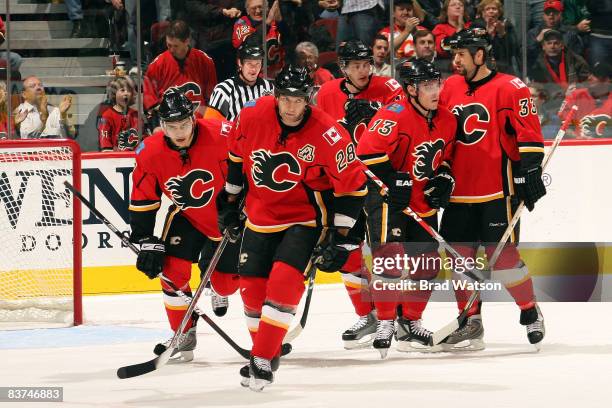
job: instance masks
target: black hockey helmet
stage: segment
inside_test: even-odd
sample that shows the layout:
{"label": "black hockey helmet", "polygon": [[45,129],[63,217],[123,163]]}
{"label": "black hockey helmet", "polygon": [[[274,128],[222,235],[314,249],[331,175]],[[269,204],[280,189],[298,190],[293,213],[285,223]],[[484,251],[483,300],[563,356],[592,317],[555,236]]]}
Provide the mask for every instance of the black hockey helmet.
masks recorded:
{"label": "black hockey helmet", "polygon": [[259,59],[263,60],[265,55],[263,50],[260,45],[251,43],[245,41],[238,49],[238,58],[242,63],[246,59],[256,60]]}
{"label": "black hockey helmet", "polygon": [[166,122],[170,122],[179,121],[192,116],[194,112],[194,105],[185,95],[176,89],[170,88],[164,94],[158,109],[160,120]]}
{"label": "black hockey helmet", "polygon": [[413,59],[403,63],[399,68],[398,73],[402,82],[405,87],[409,85],[413,86],[417,86],[419,82],[426,81],[437,80],[441,80],[441,73],[431,62],[424,59]]}
{"label": "black hockey helmet", "polygon": [[338,59],[341,65],[346,65],[349,61],[354,60],[369,60],[371,63],[373,60],[373,56],[372,49],[360,40],[350,40],[345,43],[339,47],[338,54]]}
{"label": "black hockey helmet", "polygon": [[276,97],[277,96],[283,95],[303,97],[310,99],[314,87],[314,83],[306,68],[290,65],[286,65],[276,77],[274,87]]}
{"label": "black hockey helmet", "polygon": [[463,30],[455,33],[454,35],[444,38],[442,42],[442,48],[447,51],[465,48],[469,50],[472,55],[479,49],[483,49],[485,52],[485,56],[488,55],[491,49],[491,45],[485,29],[478,27]]}

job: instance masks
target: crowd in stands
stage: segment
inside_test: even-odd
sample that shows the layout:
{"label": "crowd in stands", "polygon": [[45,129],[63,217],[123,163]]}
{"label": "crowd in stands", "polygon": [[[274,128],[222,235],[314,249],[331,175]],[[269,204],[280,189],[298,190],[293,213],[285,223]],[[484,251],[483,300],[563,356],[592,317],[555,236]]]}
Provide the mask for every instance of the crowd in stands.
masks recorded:
{"label": "crowd in stands", "polygon": [[[271,80],[284,64],[291,63],[307,67],[318,86],[342,75],[336,61],[338,46],[350,39],[359,39],[372,47],[374,56],[372,74],[391,76],[396,65],[416,57],[431,60],[447,77],[453,73],[453,56],[442,47],[443,39],[465,28],[481,28],[491,40],[489,68],[521,77],[529,86],[539,113],[545,137],[554,137],[569,104],[576,102],[581,106],[572,131],[577,138],[612,137],[612,104],[610,96],[612,73],[612,0],[528,0],[526,21],[513,21],[503,0],[395,0],[391,14],[388,0],[269,0],[265,8],[263,0],[155,0],[155,14],[143,28],[151,55],[141,55],[144,86],[144,112],[154,109],[161,95],[175,80],[169,76],[184,76],[198,85],[183,91],[190,92],[200,105],[199,114],[203,116],[215,85],[236,74],[236,51],[247,41],[258,43],[266,52],[264,64],[265,77]],[[46,100],[26,86],[26,82],[42,86],[36,77],[25,78],[22,102],[12,116],[18,135],[24,139],[37,133],[22,130],[28,121],[44,136],[47,128],[70,135],[69,127],[62,125],[62,106],[45,109]],[[98,0],[107,2],[117,40],[113,44],[128,55],[132,74],[138,75],[137,61],[135,0]],[[127,117],[129,108],[119,96],[129,93],[131,101],[136,91],[133,81],[119,83],[114,79],[109,83],[108,118],[101,109],[99,124],[100,132],[109,132],[110,115],[124,115],[123,126],[137,126]],[[73,24],[72,37],[80,36],[81,0],[64,0],[73,9],[69,14]],[[6,91],[0,88],[0,120],[6,122]],[[119,149],[119,138],[114,137],[114,143],[100,143],[100,150]],[[0,55],[18,68],[20,55],[4,53]],[[44,126],[39,121],[53,118],[56,122]],[[588,127],[594,111],[599,121]],[[176,72],[166,70],[168,64],[177,66]],[[124,141],[122,147],[133,145]],[[4,27],[0,19],[0,33]]]}

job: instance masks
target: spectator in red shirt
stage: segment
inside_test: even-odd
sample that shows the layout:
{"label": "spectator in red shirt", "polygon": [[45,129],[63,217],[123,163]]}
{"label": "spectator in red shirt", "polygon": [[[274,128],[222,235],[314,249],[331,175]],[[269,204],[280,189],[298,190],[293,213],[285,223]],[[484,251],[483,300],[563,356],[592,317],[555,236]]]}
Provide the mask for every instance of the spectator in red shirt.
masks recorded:
{"label": "spectator in red shirt", "polygon": [[111,105],[101,115],[98,124],[99,147],[101,151],[127,151],[134,150],[139,141],[138,130],[138,111],[129,107],[135,103],[135,87],[133,81],[128,77],[119,77],[110,81],[107,87],[107,98]]}
{"label": "spectator in red shirt", "polygon": [[320,86],[324,83],[335,79],[332,73],[328,70],[318,65],[319,52],[317,46],[311,42],[301,42],[296,46],[297,64],[298,65],[307,69],[316,86]]}
{"label": "spectator in red shirt", "polygon": [[454,35],[457,32],[470,27],[470,24],[467,13],[465,9],[465,0],[445,0],[443,4],[439,19],[440,23],[436,25],[432,32],[435,36],[437,53],[439,58],[452,58],[449,53],[442,49],[441,45],[444,38]]}

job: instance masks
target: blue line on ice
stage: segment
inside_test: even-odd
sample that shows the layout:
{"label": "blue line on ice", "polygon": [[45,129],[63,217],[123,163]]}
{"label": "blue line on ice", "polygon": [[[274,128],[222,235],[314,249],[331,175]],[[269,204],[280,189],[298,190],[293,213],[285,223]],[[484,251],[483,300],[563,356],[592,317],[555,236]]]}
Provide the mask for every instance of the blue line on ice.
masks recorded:
{"label": "blue line on ice", "polygon": [[121,326],[79,326],[77,327],[0,331],[0,349],[56,348],[61,347],[73,347],[116,344],[134,342],[156,342],[167,338],[173,334],[167,329],[144,328]]}

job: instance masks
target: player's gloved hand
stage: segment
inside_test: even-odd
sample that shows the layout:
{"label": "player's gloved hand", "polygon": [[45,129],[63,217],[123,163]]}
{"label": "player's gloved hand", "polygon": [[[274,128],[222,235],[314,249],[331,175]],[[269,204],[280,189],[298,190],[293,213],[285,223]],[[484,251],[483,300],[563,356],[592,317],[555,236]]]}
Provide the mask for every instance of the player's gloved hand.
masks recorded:
{"label": "player's gloved hand", "polygon": [[360,240],[356,237],[345,236],[335,230],[329,234],[325,241],[316,247],[313,252],[313,256],[315,265],[318,269],[324,272],[336,272],[345,264],[349,256],[350,252],[359,248]]}
{"label": "player's gloved hand", "polygon": [[409,205],[412,188],[412,181],[409,173],[405,172],[395,172],[386,177],[388,192],[385,196],[385,200],[389,206],[389,211],[393,213],[402,212]]}
{"label": "player's gloved hand", "polygon": [[242,229],[241,227],[239,201],[237,196],[235,200],[229,200],[230,196],[224,188],[216,197],[216,202],[218,214],[218,222],[219,230],[223,233],[227,232],[229,235],[230,242],[236,242],[240,235]]}
{"label": "player's gloved hand", "polygon": [[358,123],[363,122],[369,123],[372,118],[378,110],[382,105],[380,102],[375,102],[363,99],[349,99],[345,105],[345,118],[348,123],[352,123],[354,124]]}
{"label": "player's gloved hand", "polygon": [[524,201],[525,205],[529,211],[532,211],[536,202],[547,193],[542,177],[542,170],[541,166],[532,167],[514,172],[514,182],[517,199]]}
{"label": "player's gloved hand", "polygon": [[140,250],[137,259],[136,268],[153,280],[158,274],[162,272],[165,253],[165,245],[161,240],[153,236],[146,237],[139,240]]}
{"label": "player's gloved hand", "polygon": [[454,178],[446,166],[441,166],[437,175],[430,179],[425,185],[424,194],[426,200],[430,207],[436,209],[442,208],[447,206],[449,202],[451,194],[454,188],[455,182]]}

